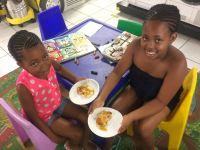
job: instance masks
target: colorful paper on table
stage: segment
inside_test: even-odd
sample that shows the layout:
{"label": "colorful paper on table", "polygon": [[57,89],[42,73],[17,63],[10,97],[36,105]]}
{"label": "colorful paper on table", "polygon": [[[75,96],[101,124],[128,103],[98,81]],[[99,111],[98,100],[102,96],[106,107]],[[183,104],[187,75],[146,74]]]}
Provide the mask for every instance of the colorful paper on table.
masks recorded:
{"label": "colorful paper on table", "polygon": [[84,25],[80,30],[79,28],[79,32],[84,34],[89,37],[90,37],[96,33],[96,32],[104,25],[93,22],[88,22],[88,23]]}
{"label": "colorful paper on table", "polygon": [[96,50],[96,49],[92,44],[87,38],[84,34],[80,33],[74,33],[55,38],[49,40],[43,41],[43,43],[48,52],[49,56],[58,62],[61,62],[73,59],[87,54],[92,52]]}

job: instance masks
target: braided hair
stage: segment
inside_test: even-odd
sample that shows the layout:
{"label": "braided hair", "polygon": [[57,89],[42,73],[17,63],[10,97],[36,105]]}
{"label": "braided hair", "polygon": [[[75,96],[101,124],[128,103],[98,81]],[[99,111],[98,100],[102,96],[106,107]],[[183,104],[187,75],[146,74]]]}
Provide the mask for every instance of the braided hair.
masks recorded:
{"label": "braided hair", "polygon": [[31,32],[29,32],[25,30],[21,30],[21,31],[16,32],[10,39],[8,43],[8,49],[10,53],[14,58],[15,60],[19,62],[22,61],[23,57],[23,50],[28,49],[34,47],[39,44],[42,43],[38,36],[35,34]]}
{"label": "braided hair", "polygon": [[145,21],[152,20],[156,20],[164,22],[166,22],[168,25],[170,32],[173,33],[177,31],[178,25],[180,21],[180,15],[179,10],[176,6],[172,5],[164,4],[158,4],[151,7],[146,16]]}

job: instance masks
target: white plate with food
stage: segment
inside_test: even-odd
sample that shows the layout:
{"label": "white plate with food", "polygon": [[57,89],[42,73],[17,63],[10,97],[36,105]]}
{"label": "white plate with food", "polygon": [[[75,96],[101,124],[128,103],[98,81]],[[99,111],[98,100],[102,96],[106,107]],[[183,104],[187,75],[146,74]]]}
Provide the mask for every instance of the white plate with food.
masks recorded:
{"label": "white plate with food", "polygon": [[108,137],[112,137],[118,134],[118,131],[121,125],[123,118],[122,114],[118,111],[112,108],[106,107],[101,107],[96,109],[89,115],[88,120],[88,125],[91,131],[95,134],[101,137],[108,138]]}
{"label": "white plate with food", "polygon": [[87,104],[91,102],[98,96],[100,88],[98,82],[96,80],[92,79],[84,79],[86,80],[82,80],[74,84],[70,90],[69,95],[70,100],[74,103],[79,105],[83,105]]}

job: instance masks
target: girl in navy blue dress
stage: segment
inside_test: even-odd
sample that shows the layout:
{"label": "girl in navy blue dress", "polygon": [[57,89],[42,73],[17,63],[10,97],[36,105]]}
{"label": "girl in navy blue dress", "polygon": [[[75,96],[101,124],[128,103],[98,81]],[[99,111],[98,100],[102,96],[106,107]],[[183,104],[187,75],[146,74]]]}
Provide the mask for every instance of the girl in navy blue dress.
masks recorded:
{"label": "girl in navy blue dress", "polygon": [[108,95],[118,82],[124,73],[128,70],[130,70],[130,84],[117,99],[112,105],[112,107],[120,111],[123,115],[123,120],[119,133],[124,132],[130,124],[134,123],[135,135],[139,135],[137,137],[136,145],[141,145],[140,149],[153,150],[154,146],[153,131],[158,126],[161,121],[165,119],[176,106],[179,101],[179,98],[182,91],[182,84],[187,72],[187,66],[186,59],[180,50],[171,45],[177,37],[177,28],[180,21],[180,16],[179,11],[176,6],[163,4],[159,4],[152,7],[148,12],[144,21],[142,35],[134,40],[127,49],[122,58],[108,77],[99,96],[90,107],[89,112],[93,111],[95,108],[103,106]]}

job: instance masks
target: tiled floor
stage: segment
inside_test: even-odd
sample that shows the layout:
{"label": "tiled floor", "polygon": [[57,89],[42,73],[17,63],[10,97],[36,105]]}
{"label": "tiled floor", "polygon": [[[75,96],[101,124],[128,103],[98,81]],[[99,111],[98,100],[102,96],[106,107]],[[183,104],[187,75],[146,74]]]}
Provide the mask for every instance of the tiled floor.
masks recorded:
{"label": "tiled floor", "polygon": [[[64,11],[63,15],[67,25],[69,29],[70,28],[82,21],[88,18],[94,18],[111,25],[115,27],[117,26],[118,19],[121,18],[131,19],[140,21],[140,19],[135,18],[126,14],[121,13],[116,10],[116,3],[122,0],[89,0],[80,6],[78,6],[70,10],[66,11]],[[1,21],[0,26],[0,77],[1,77],[11,71],[18,67],[13,59],[9,54],[8,50],[7,49],[7,44],[10,37],[13,34],[17,31],[24,29],[31,31],[35,33],[39,36],[40,36],[39,28],[38,27],[37,22],[35,23],[26,23],[23,28],[16,26],[10,26],[6,23]],[[177,39],[174,43],[173,45],[180,49],[185,55],[187,59],[189,69],[190,67],[197,66],[200,70],[200,41],[186,36],[181,34],[179,34]]]}

